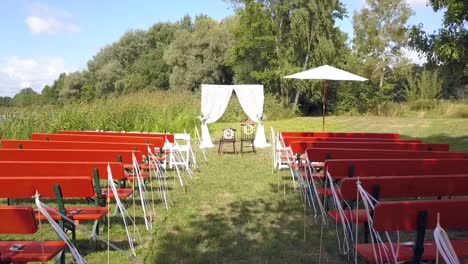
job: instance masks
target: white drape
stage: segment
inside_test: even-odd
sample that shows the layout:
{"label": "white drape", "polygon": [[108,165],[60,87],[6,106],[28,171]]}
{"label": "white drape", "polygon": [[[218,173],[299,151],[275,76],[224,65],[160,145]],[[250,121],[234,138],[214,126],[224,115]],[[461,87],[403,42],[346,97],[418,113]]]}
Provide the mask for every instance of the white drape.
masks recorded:
{"label": "white drape", "polygon": [[229,85],[202,85],[201,89],[202,93],[201,104],[201,110],[202,114],[201,118],[202,122],[201,131],[202,137],[202,141],[200,145],[201,148],[210,148],[214,147],[210,136],[209,131],[207,124],[213,123],[217,121],[222,116],[225,111],[227,107],[232,93],[233,87]]}
{"label": "white drape", "polygon": [[234,90],[236,94],[242,108],[249,118],[254,122],[258,124],[256,135],[254,142],[255,147],[259,148],[263,148],[269,146],[266,140],[264,128],[262,124],[264,100],[264,96],[263,85],[235,85]]}
{"label": "white drape", "polygon": [[262,124],[264,99],[263,85],[202,85],[201,88],[202,95],[201,102],[201,107],[202,115],[200,118],[202,122],[201,128],[202,140],[199,148],[210,148],[214,147],[209,132],[207,124],[216,122],[224,113],[228,105],[233,90],[233,88],[244,111],[251,120],[258,124],[256,135],[254,142],[255,147],[262,148],[269,146],[266,140],[264,128]]}

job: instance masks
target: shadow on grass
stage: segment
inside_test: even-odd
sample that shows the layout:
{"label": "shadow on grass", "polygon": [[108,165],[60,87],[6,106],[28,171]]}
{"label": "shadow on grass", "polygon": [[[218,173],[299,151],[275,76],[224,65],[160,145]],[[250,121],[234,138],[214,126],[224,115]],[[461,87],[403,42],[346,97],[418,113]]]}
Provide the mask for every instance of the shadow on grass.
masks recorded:
{"label": "shadow on grass", "polygon": [[[290,199],[301,199],[295,195],[288,194],[285,199],[269,200],[265,199],[245,200],[233,202],[214,213],[203,214],[194,218],[187,227],[176,226],[161,239],[154,242],[159,249],[145,261],[149,263],[306,263],[318,263],[320,230],[320,225],[314,223],[311,211],[307,208],[307,219],[304,218],[304,208],[297,200],[291,201]],[[335,238],[334,232],[326,228],[324,234],[323,263],[343,263],[335,256],[330,256],[325,253],[336,251]],[[278,186],[272,184],[272,189]]]}
{"label": "shadow on grass", "polygon": [[422,137],[416,138],[405,135],[402,135],[402,138],[413,139],[419,139],[425,141],[423,142],[436,143],[446,143],[450,144],[450,151],[459,151],[468,152],[468,133],[467,131],[467,135],[458,137],[451,136],[447,134],[437,134],[431,135],[427,137]]}

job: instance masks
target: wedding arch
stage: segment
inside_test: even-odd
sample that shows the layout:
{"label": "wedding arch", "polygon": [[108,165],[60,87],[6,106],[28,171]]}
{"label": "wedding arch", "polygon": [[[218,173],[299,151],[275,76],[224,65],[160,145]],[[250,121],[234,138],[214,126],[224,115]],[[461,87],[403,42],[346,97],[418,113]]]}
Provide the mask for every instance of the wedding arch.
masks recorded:
{"label": "wedding arch", "polygon": [[269,146],[266,140],[264,128],[262,124],[263,116],[264,96],[263,85],[209,85],[203,84],[201,87],[201,114],[200,119],[202,123],[201,127],[202,141],[200,145],[201,148],[210,148],[214,147],[211,138],[208,127],[207,125],[215,122],[220,119],[226,110],[233,91],[235,92],[242,108],[249,118],[249,119],[258,124],[254,144],[258,148],[263,148]]}

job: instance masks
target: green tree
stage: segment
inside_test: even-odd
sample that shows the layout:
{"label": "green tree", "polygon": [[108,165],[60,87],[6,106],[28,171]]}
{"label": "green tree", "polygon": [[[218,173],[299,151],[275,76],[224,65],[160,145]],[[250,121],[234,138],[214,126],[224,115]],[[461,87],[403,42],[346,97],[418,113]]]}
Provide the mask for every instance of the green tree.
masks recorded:
{"label": "green tree", "polygon": [[449,97],[454,95],[457,88],[462,87],[468,83],[468,31],[467,27],[468,17],[468,1],[462,0],[430,0],[429,4],[433,7],[434,11],[444,10],[443,27],[436,32],[430,33],[424,31],[422,23],[412,27],[410,45],[425,55],[428,61],[428,67],[435,68],[439,68],[444,80],[445,87],[443,91],[445,97]]}
{"label": "green tree", "polygon": [[40,96],[38,93],[31,88],[23,88],[22,90],[13,97],[12,102],[13,105],[22,107],[40,104],[41,103]]}
{"label": "green tree", "polygon": [[339,47],[345,46],[345,40],[340,30],[335,27],[335,19],[343,17],[345,11],[340,1],[336,0],[323,1],[315,0],[285,0],[281,1],[275,0],[233,0],[240,21],[234,31],[236,39],[229,61],[234,69],[236,82],[262,82],[269,91],[279,95],[287,101],[295,89],[294,105],[297,104],[301,90],[311,90],[310,83],[294,83],[296,89],[293,88],[293,82],[283,80],[282,76],[301,70],[327,63],[331,64],[335,63],[339,57]]}
{"label": "green tree", "polygon": [[41,92],[41,96],[44,103],[47,104],[56,104],[59,100],[59,94],[62,89],[63,89],[63,85],[67,76],[66,73],[61,73],[58,78],[51,86],[47,85],[45,86]]}
{"label": "green tree", "polygon": [[401,52],[401,48],[407,45],[408,36],[407,29],[405,25],[412,14],[412,10],[404,0],[366,0],[368,7],[364,8],[359,12],[355,12],[353,16],[354,37],[353,42],[353,46],[357,53],[359,58],[364,62],[364,66],[366,70],[366,75],[375,80],[379,80],[379,87],[383,88],[385,78],[391,66],[397,65],[400,61],[402,57]]}
{"label": "green tree", "polygon": [[80,98],[80,94],[83,87],[86,83],[87,79],[84,72],[80,72],[78,71],[70,74],[66,77],[63,84],[63,88],[60,90],[59,95],[59,100],[62,102],[68,102],[77,100]]}
{"label": "green tree", "polygon": [[171,88],[195,90],[203,83],[230,83],[232,78],[229,69],[225,63],[233,38],[227,27],[229,22],[225,20],[218,22],[205,16],[202,16],[195,19],[193,31],[183,30],[176,31],[174,40],[167,49],[164,55],[164,59],[172,68],[172,73],[169,80]]}
{"label": "green tree", "polygon": [[12,105],[12,98],[7,96],[5,97],[0,97],[0,106],[3,107],[8,107]]}

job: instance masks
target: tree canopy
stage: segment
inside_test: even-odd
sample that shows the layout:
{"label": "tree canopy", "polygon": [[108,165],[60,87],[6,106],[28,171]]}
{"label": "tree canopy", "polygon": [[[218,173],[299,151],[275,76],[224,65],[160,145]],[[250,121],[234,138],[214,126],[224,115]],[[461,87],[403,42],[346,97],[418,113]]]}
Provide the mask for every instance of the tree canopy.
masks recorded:
{"label": "tree canopy", "polygon": [[[58,76],[54,83],[45,86],[39,95],[31,89],[24,89],[12,99],[2,98],[1,105],[64,104],[79,101],[88,101],[146,90],[188,90],[196,93],[202,83],[238,84],[245,83],[259,83],[265,85],[265,90],[292,108],[297,107],[306,114],[320,111],[321,100],[320,83],[312,81],[301,82],[283,79],[283,76],[325,64],[329,64],[367,77],[371,80],[365,83],[331,82],[329,86],[328,110],[338,112],[363,111],[386,101],[414,100],[415,91],[424,91],[419,87],[430,82],[429,76],[434,72],[438,73],[436,93],[425,93],[423,97],[452,98],[457,90],[467,84],[468,44],[468,33],[466,25],[468,17],[468,2],[461,0],[430,0],[430,4],[435,11],[444,10],[443,27],[436,32],[430,33],[423,32],[423,25],[408,25],[408,20],[413,12],[405,0],[367,0],[365,7],[353,14],[354,36],[349,36],[338,28],[339,21],[350,15],[340,0],[225,0],[234,6],[235,14],[219,21],[202,14],[195,17],[185,16],[176,22],[159,22],[146,29],[129,30],[117,41],[105,46],[89,60],[85,69]],[[428,57],[427,65],[413,65],[404,55],[403,49],[413,48]],[[411,94],[409,86],[416,87]]]}

